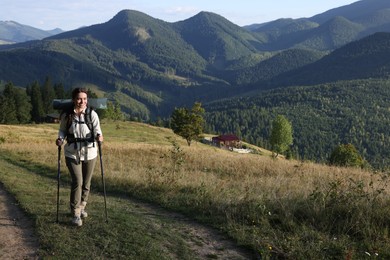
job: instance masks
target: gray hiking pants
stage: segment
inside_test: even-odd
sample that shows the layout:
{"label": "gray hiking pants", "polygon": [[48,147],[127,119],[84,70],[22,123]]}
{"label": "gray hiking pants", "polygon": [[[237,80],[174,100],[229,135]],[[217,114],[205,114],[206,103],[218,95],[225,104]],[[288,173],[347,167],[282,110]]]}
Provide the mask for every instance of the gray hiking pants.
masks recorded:
{"label": "gray hiking pants", "polygon": [[79,163],[74,159],[66,157],[66,164],[69,170],[72,180],[71,185],[70,204],[70,208],[73,216],[80,216],[80,212],[85,206],[87,202],[90,190],[91,181],[97,159],[97,157],[91,160],[85,161],[80,161]]}

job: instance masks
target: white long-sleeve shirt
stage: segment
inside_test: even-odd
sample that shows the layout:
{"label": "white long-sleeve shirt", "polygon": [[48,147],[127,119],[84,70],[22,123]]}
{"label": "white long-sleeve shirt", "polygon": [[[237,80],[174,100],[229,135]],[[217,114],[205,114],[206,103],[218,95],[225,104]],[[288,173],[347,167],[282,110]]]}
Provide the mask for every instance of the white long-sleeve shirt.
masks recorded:
{"label": "white long-sleeve shirt", "polygon": [[[71,126],[67,129],[67,120],[65,112],[61,117],[60,126],[58,137],[62,139],[66,139],[67,134],[73,134],[75,138],[87,138],[91,136],[91,131],[88,127],[84,118],[86,115],[84,110],[78,117],[75,113],[73,117]],[[98,146],[96,142],[81,142],[69,143],[69,139],[65,146],[64,145],[65,156],[80,161],[90,160],[96,158],[98,153],[97,146]],[[91,109],[91,119],[93,127],[94,137],[94,141],[97,135],[102,135],[99,118],[96,112]]]}

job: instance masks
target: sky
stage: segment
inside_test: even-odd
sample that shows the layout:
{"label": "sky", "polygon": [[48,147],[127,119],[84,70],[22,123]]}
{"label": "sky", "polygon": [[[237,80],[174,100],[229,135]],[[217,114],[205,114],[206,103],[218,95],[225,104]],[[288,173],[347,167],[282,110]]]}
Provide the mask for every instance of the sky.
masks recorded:
{"label": "sky", "polygon": [[67,31],[82,27],[106,22],[116,15],[120,11],[125,9],[136,10],[142,12],[155,18],[163,20],[167,22],[175,22],[187,19],[202,11],[212,12],[220,15],[232,22],[240,26],[267,22],[281,18],[296,18],[309,17],[326,11],[330,9],[350,4],[360,0],[180,0],[61,0],[0,0],[0,21],[12,21],[44,30],[51,30],[57,28]]}

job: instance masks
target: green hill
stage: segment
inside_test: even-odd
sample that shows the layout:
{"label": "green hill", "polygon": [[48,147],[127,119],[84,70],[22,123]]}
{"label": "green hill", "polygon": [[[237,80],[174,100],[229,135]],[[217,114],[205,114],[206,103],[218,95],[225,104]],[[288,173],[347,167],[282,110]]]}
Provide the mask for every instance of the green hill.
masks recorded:
{"label": "green hill", "polygon": [[390,56],[390,50],[388,47],[390,43],[390,33],[376,33],[360,40],[348,44],[338,49],[321,59],[310,64],[278,76],[274,78],[274,86],[287,85],[310,85],[327,82],[333,82],[341,80],[380,78],[386,79],[390,72],[390,66],[389,62],[385,57]]}
{"label": "green hill", "polygon": [[246,26],[247,29],[261,35],[264,42],[261,48],[264,50],[272,50],[300,47],[318,50],[332,50],[350,42],[355,41],[376,32],[390,32],[390,18],[389,14],[390,6],[390,2],[385,0],[363,0],[337,8],[335,8],[309,18],[289,19],[280,19],[262,24],[255,24],[250,26]]}
{"label": "green hill", "polygon": [[232,23],[226,19],[218,15],[207,12],[201,12],[193,17],[181,22],[174,23],[174,26],[182,36],[184,40],[194,47],[194,48],[209,64],[218,69],[223,69],[227,61],[235,60],[244,56],[248,56],[256,52],[256,42],[259,42],[252,34],[240,27]]}
{"label": "green hill", "polygon": [[347,143],[352,143],[371,165],[378,168],[387,167],[390,163],[390,147],[388,127],[390,123],[388,115],[388,98],[390,94],[390,86],[388,80],[354,80],[303,87],[292,87],[273,90],[250,96],[216,102],[205,105],[207,123],[209,132],[226,133],[236,133],[248,142],[270,149],[269,139],[272,120],[279,114],[284,115],[291,121],[293,128],[294,143],[291,149],[293,156],[300,159],[307,159],[319,162],[327,162],[332,151],[338,144]]}

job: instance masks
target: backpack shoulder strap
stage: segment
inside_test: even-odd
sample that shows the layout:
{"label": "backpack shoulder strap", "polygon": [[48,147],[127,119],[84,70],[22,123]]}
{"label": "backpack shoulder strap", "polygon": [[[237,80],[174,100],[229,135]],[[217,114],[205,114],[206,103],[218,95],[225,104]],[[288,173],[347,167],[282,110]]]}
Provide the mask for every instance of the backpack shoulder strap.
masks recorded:
{"label": "backpack shoulder strap", "polygon": [[71,128],[72,122],[71,114],[73,112],[69,109],[65,109],[61,112],[60,117],[64,115],[65,115],[64,117],[66,121],[66,130],[68,133],[70,126]]}
{"label": "backpack shoulder strap", "polygon": [[93,108],[91,107],[87,107],[86,110],[85,115],[85,119],[84,117],[85,122],[92,134],[93,137],[94,135],[94,129],[92,121],[92,114]]}

